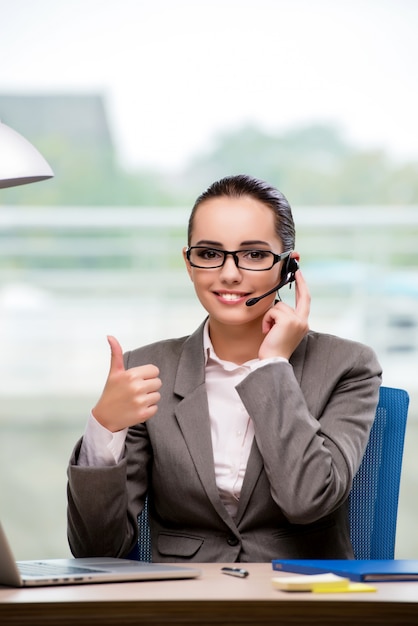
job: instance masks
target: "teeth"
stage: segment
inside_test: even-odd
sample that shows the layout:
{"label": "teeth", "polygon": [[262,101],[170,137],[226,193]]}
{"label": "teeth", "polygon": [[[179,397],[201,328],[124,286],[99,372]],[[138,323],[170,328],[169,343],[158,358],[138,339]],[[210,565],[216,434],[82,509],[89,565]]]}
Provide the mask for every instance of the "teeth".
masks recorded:
{"label": "teeth", "polygon": [[228,300],[232,301],[233,300],[237,300],[243,297],[237,294],[229,293],[222,293],[224,294],[220,294],[222,298]]}

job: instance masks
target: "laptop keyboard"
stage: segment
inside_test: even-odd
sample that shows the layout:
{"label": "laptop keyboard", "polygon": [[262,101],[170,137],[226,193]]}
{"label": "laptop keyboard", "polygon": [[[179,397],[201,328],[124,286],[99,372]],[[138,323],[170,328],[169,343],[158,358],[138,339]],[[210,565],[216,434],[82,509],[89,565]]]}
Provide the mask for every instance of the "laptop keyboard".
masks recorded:
{"label": "laptop keyboard", "polygon": [[91,567],[81,567],[57,565],[41,562],[34,562],[32,563],[18,563],[18,568],[22,576],[69,576],[86,573],[96,573],[104,571],[90,568]]}

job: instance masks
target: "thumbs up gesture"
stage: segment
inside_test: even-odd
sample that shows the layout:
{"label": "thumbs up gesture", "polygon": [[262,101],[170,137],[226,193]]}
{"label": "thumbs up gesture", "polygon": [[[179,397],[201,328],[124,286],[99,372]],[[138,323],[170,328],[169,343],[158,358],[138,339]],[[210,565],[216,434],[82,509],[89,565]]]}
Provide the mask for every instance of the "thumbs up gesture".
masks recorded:
{"label": "thumbs up gesture", "polygon": [[99,423],[110,431],[115,432],[136,424],[144,422],[155,415],[157,411],[157,404],[160,398],[159,390],[162,384],[159,378],[159,371],[157,367],[151,364],[140,366],[125,370],[122,349],[119,343],[115,337],[107,336],[111,351],[111,358],[109,374],[101,396],[92,412],[95,418]]}

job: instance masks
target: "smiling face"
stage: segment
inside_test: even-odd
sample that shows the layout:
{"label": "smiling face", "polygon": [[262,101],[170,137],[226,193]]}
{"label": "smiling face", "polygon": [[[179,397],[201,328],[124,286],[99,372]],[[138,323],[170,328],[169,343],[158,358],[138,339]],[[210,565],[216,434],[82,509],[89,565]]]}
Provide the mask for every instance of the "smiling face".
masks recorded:
{"label": "smiling face", "polygon": [[[246,249],[268,250],[277,254],[284,252],[282,243],[275,230],[275,217],[271,207],[248,195],[237,197],[222,196],[208,199],[200,204],[194,217],[190,246],[204,246],[231,251]],[[237,268],[232,256],[228,255],[222,268],[206,269],[192,267],[188,261],[184,250],[187,269],[201,303],[208,313],[211,322],[228,325],[246,324],[262,316],[273,303],[275,293],[250,308],[244,303],[250,298],[258,296],[273,288],[280,280],[281,263],[276,264],[268,271],[253,271]]]}

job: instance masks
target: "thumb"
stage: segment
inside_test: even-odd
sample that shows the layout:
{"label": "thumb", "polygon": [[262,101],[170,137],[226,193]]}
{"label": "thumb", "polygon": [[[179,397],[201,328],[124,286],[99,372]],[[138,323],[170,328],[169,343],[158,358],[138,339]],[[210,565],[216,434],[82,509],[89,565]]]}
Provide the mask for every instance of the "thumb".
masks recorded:
{"label": "thumb", "polygon": [[123,371],[125,370],[123,358],[123,352],[121,346],[116,338],[112,336],[107,336],[107,339],[110,346],[111,354],[110,373],[114,372]]}

